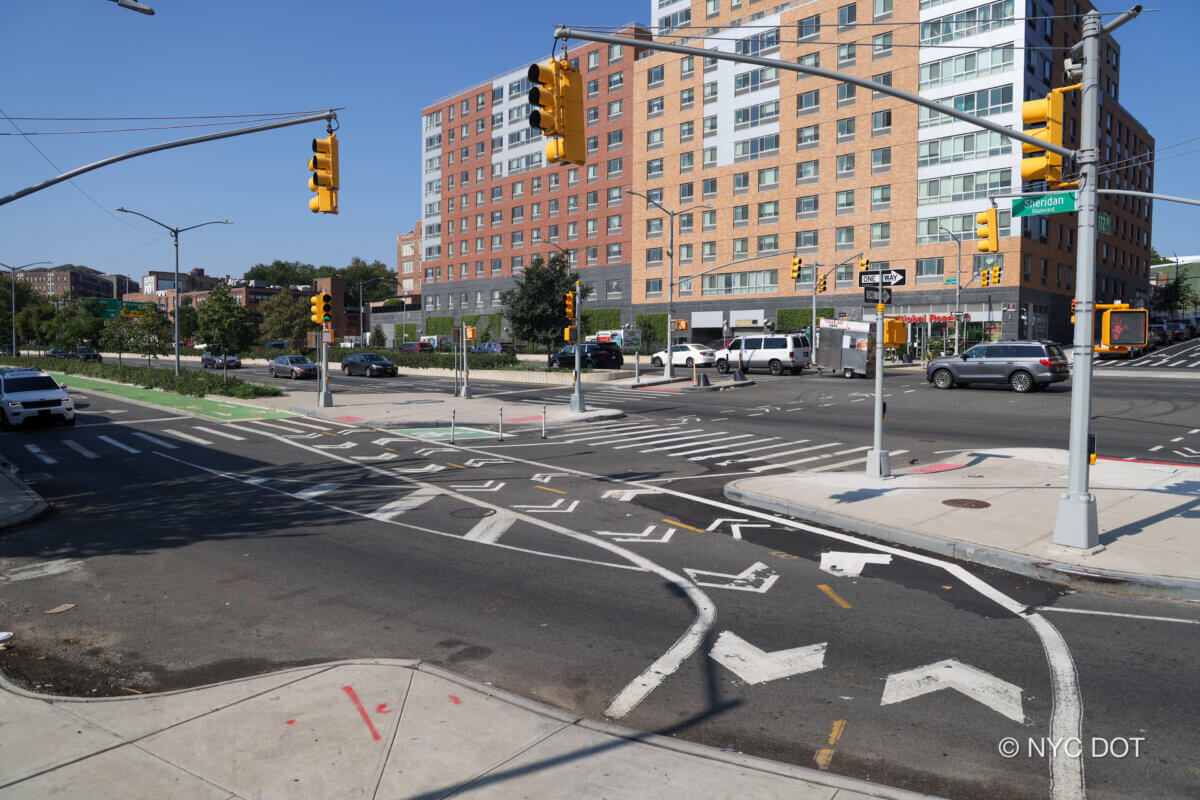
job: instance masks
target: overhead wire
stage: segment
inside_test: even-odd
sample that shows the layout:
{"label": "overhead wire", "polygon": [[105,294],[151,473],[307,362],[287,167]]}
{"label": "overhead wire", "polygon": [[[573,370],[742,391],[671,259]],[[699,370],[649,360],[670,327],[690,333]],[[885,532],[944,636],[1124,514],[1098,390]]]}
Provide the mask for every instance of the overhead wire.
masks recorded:
{"label": "overhead wire", "polygon": [[63,131],[36,131],[0,132],[0,135],[10,136],[17,135],[27,136],[40,135],[72,135],[151,131],[201,127],[239,125],[243,124],[286,120],[292,117],[283,117],[270,116],[266,117],[246,118],[216,122],[160,126],[147,126],[124,128]]}

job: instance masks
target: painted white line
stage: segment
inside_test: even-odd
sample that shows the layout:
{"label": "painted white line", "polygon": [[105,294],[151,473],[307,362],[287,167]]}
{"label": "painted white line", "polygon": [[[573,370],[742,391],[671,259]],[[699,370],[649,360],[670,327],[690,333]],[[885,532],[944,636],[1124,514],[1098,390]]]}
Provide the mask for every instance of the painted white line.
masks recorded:
{"label": "painted white line", "polygon": [[256,427],[264,427],[289,433],[297,433],[301,434],[308,433],[304,429],[285,426],[271,423],[261,420],[255,420],[248,424],[252,424]]}
{"label": "painted white line", "polygon": [[[719,440],[720,444],[672,453],[672,456],[690,456],[699,453],[704,453],[714,451],[719,451],[727,449],[727,445],[724,443],[750,438],[752,442],[737,442],[740,444],[747,444],[764,440],[752,434],[739,434],[741,435],[728,436]],[[692,443],[695,444],[714,444],[711,442],[705,442],[703,443]]]}
{"label": "painted white line", "polygon": [[1198,366],[1200,366],[1200,360],[1197,360],[1197,361],[1189,363],[1188,366],[1190,368],[1194,368]]}
{"label": "painted white line", "polygon": [[[807,471],[814,472],[818,472],[829,471],[863,462],[867,459],[863,456],[831,464],[824,464]],[[908,452],[908,450],[900,450],[890,451],[890,455],[900,455]],[[864,450],[869,448],[863,447]]]}
{"label": "painted white line", "polygon": [[654,444],[660,444],[664,442],[678,440],[678,429],[663,429],[664,431],[669,430],[674,431],[670,433],[664,433],[646,436],[639,441],[632,444],[618,445],[611,449],[617,450],[641,447]]}
{"label": "painted white line", "polygon": [[1200,433],[1200,428],[1196,428],[1198,429],[1193,429],[1188,432],[1188,435],[1194,435],[1198,433]]}
{"label": "painted white line", "polygon": [[0,583],[8,583],[51,576],[77,570],[83,566],[83,561],[72,559],[57,559],[49,561],[31,564],[21,567],[14,568],[0,574]]}
{"label": "painted white line", "polygon": [[57,460],[42,451],[41,448],[33,444],[28,444],[24,446],[29,452],[37,457],[45,464],[52,465],[58,463]]}
{"label": "painted white line", "polygon": [[676,431],[681,429],[675,428],[662,428],[658,426],[651,426],[644,430],[622,432],[616,435],[612,436],[607,435],[601,438],[575,437],[577,440],[586,442],[590,445],[608,444],[616,442],[628,441],[629,435],[646,436],[652,433],[656,433],[668,431]]}
{"label": "painted white line", "polygon": [[251,435],[270,435],[265,432],[251,428],[241,427],[231,423],[226,423],[222,426],[227,429],[232,430]]}
{"label": "painted white line", "polygon": [[321,483],[292,494],[293,497],[303,500],[310,500],[341,487],[341,483]]}
{"label": "painted white line", "polygon": [[729,630],[719,635],[710,652],[710,657],[738,676],[745,683],[753,685],[814,671],[823,668],[827,642],[771,652],[767,652],[749,643]]}
{"label": "painted white line", "polygon": [[1171,440],[1172,443],[1182,441],[1184,437],[1176,437]]}
{"label": "painted white line", "polygon": [[647,449],[639,452],[662,452],[687,447],[691,447],[703,442],[710,441],[718,441],[724,434],[720,433],[707,432],[703,433],[696,433],[675,437],[674,441],[679,442],[685,442],[685,440],[694,440],[681,444],[677,444]]}
{"label": "painted white line", "polygon": [[205,445],[211,445],[210,441],[175,430],[166,429],[161,432],[192,442],[196,444]]}
{"label": "painted white line", "polygon": [[1142,620],[1200,625],[1200,620],[1158,616],[1081,609],[1054,607],[1036,607],[1039,612],[1046,611],[1064,613],[1105,616]]}
{"label": "painted white line", "polygon": [[473,541],[493,544],[499,540],[517,520],[513,515],[502,513],[498,513],[482,518],[463,538]]}
{"label": "painted white line", "polygon": [[1164,445],[1157,445],[1152,447],[1151,447],[1147,450],[1150,452],[1155,452],[1162,449]]}
{"label": "painted white line", "polygon": [[326,426],[309,423],[293,418],[287,418],[286,421],[288,425],[296,425],[320,431],[326,430]]}
{"label": "painted white line", "polygon": [[366,515],[376,520],[389,521],[395,517],[400,516],[419,507],[440,494],[440,490],[419,488],[414,491]]}
{"label": "painted white line", "polygon": [[942,661],[888,675],[881,700],[880,705],[887,705],[905,701],[946,688],[953,689],[1018,723],[1024,722],[1021,687],[1003,680],[987,672],[952,659]]}
{"label": "painted white line", "polygon": [[97,438],[131,454],[139,454],[141,451],[120,442],[105,435],[99,435]]}
{"label": "painted white line", "polygon": [[640,423],[616,428],[608,428],[601,430],[595,430],[587,428],[577,433],[572,433],[571,436],[577,439],[585,439],[589,440],[610,437],[616,434],[621,434],[642,431],[655,430],[658,426]]}
{"label": "painted white line", "polygon": [[[793,452],[800,453],[832,447],[839,446],[843,443],[837,442],[830,442],[824,444],[814,445],[802,448],[798,448]],[[777,464],[774,466],[788,466],[792,464],[799,463],[824,457],[831,454],[825,454]],[[747,458],[745,459],[739,459],[734,463],[743,463],[753,461],[761,461],[761,458]]]}
{"label": "painted white line", "polygon": [[137,436],[155,445],[168,449],[177,449],[177,445],[165,441],[156,437],[143,433],[134,431],[133,435]]}
{"label": "painted white line", "polygon": [[[747,453],[775,450],[793,447],[797,445],[809,441],[807,440],[800,440],[796,441],[778,441],[773,444],[739,450],[727,450],[707,455],[693,457],[688,460],[699,461],[738,455],[743,455]],[[761,455],[747,460],[760,460],[765,457]],[[777,437],[767,437],[769,438],[761,441],[766,441],[777,439]]]}
{"label": "painted white line", "polygon": [[73,440],[68,439],[64,439],[63,442],[66,446],[88,459],[95,459],[100,457],[98,455],[79,444]]}
{"label": "painted white line", "polygon": [[197,430],[208,434],[218,436],[236,441],[245,441],[244,437],[239,436],[215,429],[199,426],[192,426],[192,430]]}
{"label": "painted white line", "polygon": [[867,564],[887,565],[891,563],[893,557],[886,554],[837,551],[827,551],[822,553],[819,568],[827,573],[843,577],[859,577]]}
{"label": "painted white line", "polygon": [[[750,472],[761,472],[773,469],[783,468],[831,457],[870,449],[869,445],[862,447],[858,447],[832,453],[822,453],[786,462],[765,464],[750,468]],[[836,446],[842,443],[832,443],[821,447]]]}

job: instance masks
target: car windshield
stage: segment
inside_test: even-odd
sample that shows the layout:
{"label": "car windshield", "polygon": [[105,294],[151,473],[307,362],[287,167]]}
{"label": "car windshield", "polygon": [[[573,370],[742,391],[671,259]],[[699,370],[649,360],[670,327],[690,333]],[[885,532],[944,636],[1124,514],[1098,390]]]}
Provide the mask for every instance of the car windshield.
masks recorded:
{"label": "car windshield", "polygon": [[51,377],[43,375],[34,375],[36,376],[16,377],[4,379],[4,393],[13,393],[54,390],[59,388],[57,384]]}
{"label": "car windshield", "polygon": [[307,358],[302,356],[292,356],[288,358],[288,363],[297,364],[304,364],[309,363]]}
{"label": "car windshield", "polygon": [[386,360],[377,354],[365,354],[361,357],[363,361],[374,362],[382,362]]}

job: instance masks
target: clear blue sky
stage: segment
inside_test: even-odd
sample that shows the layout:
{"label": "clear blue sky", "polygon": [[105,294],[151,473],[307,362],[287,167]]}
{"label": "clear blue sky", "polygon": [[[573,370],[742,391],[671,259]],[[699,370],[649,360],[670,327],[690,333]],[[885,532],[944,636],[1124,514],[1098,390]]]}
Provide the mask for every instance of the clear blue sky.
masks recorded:
{"label": "clear blue sky", "polygon": [[[595,25],[647,20],[647,0],[561,3],[553,21],[545,17],[546,4],[355,2],[150,0],[158,15],[147,18],[104,0],[5,3],[0,35],[0,107],[10,116],[138,116],[276,112],[341,106],[341,215],[313,215],[307,210],[309,140],[324,133],[320,123],[146,156],[83,176],[75,181],[97,204],[66,183],[0,208],[0,261],[17,264],[44,259],[85,264],[135,277],[173,263],[169,236],[135,216],[105,213],[122,205],[182,227],[214,219],[231,219],[233,226],[210,226],[182,236],[182,267],[200,266],[215,275],[240,275],[253,264],[277,258],[343,266],[354,256],[394,263],[396,233],[410,228],[420,212],[419,109],[436,99],[550,52],[552,21]],[[1200,135],[1199,114],[1189,82],[1200,66],[1193,35],[1200,11],[1193,3],[1165,0],[1164,11],[1145,15],[1119,33],[1124,52],[1122,100],[1146,124],[1162,146]],[[212,129],[31,138],[63,170],[127,150]],[[0,135],[0,194],[26,186],[57,173],[22,137]],[[1157,203],[1153,239],[1160,252],[1200,253],[1200,209]],[[1165,194],[1200,195],[1200,152],[1162,162],[1155,186]],[[166,123],[20,122],[25,130],[72,130]],[[1200,140],[1163,154],[1200,148]]]}

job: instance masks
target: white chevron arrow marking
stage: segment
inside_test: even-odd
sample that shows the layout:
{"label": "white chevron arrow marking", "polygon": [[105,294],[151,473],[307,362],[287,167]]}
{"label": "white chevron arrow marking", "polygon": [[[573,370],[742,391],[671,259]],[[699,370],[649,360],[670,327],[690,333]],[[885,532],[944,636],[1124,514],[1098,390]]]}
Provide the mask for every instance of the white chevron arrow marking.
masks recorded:
{"label": "white chevron arrow marking", "polygon": [[551,482],[554,477],[573,477],[572,473],[551,472],[534,474],[531,478],[532,482],[547,483]]}
{"label": "white chevron arrow marking", "polygon": [[742,530],[745,528],[767,528],[771,527],[769,523],[749,523],[749,520],[742,518],[718,518],[705,529],[710,532],[728,522],[733,538],[738,539],[742,539]]}
{"label": "white chevron arrow marking", "polygon": [[514,508],[527,510],[531,513],[568,513],[574,510],[578,505],[580,501],[577,500],[571,501],[567,507],[561,507],[565,500],[564,498],[560,498],[550,504],[542,506],[538,505],[516,505]]}
{"label": "white chevron arrow marking", "polygon": [[734,673],[747,684],[758,684],[817,670],[823,668],[827,642],[771,652],[767,652],[749,643],[730,631],[724,631],[718,636],[709,656]]}
{"label": "white chevron arrow marking", "polygon": [[502,481],[489,480],[485,482],[474,484],[453,484],[450,488],[465,492],[498,492],[506,483]]}
{"label": "white chevron arrow marking", "polygon": [[372,456],[354,456],[350,458],[360,461],[386,461],[393,460],[399,457],[397,453],[383,453],[383,454]]}
{"label": "white chevron arrow marking", "polygon": [[366,516],[383,521],[389,521],[419,507],[440,494],[437,489],[429,488],[418,488],[418,489],[378,509]]}
{"label": "white chevron arrow marking", "polygon": [[626,490],[618,489],[606,490],[602,495],[602,499],[614,499],[621,502],[629,502],[635,497],[642,494],[658,494],[658,490],[648,489],[630,489]]}
{"label": "white chevron arrow marking", "polygon": [[982,670],[975,668],[952,659],[949,659],[903,672],[890,674],[887,679],[880,705],[897,703],[946,688],[954,689],[1014,721],[1023,724],[1022,689]]}
{"label": "white chevron arrow marking", "polygon": [[841,552],[823,552],[821,558],[820,569],[830,574],[847,577],[855,577],[860,576],[866,564],[878,564],[885,565],[891,562],[893,556],[886,554]]}
{"label": "white chevron arrow marking", "polygon": [[334,445],[313,445],[314,447],[322,449],[347,449],[355,447],[359,443],[352,441],[349,441]]}
{"label": "white chevron arrow marking", "polygon": [[[432,448],[422,448],[415,451],[415,454],[419,456],[427,456],[441,452],[446,452],[455,453],[459,451],[453,448],[439,448],[436,447]],[[388,439],[379,441],[397,441]]]}
{"label": "white chevron arrow marking", "polygon": [[649,525],[641,533],[631,532],[595,531],[598,536],[613,537],[612,540],[616,542],[665,543],[669,542],[676,531],[676,528],[667,528],[661,536],[654,537],[650,535],[656,530],[657,526]]}
{"label": "white chevron arrow marking", "polygon": [[490,464],[502,464],[513,463],[509,460],[505,459],[495,459],[480,458],[476,459],[471,459],[464,462],[464,465],[468,467],[478,467]]}
{"label": "white chevron arrow marking", "polygon": [[778,573],[761,562],[756,562],[738,574],[730,574],[685,568],[684,570],[697,586],[705,586],[763,593],[769,590],[779,577]]}
{"label": "white chevron arrow marking", "polygon": [[435,464],[428,464],[423,467],[415,468],[395,468],[396,473],[411,474],[434,472],[441,471],[446,469],[444,466]]}

